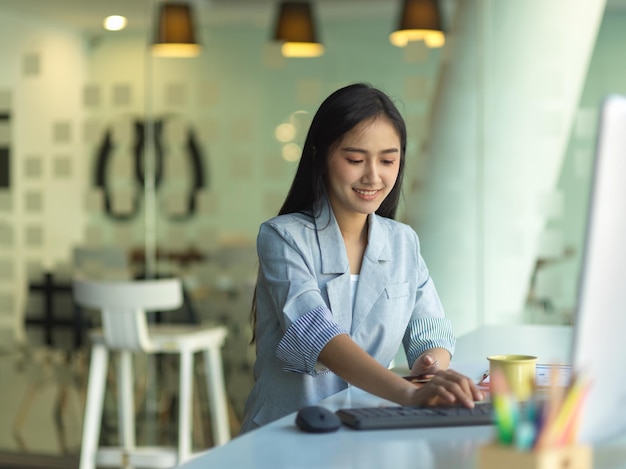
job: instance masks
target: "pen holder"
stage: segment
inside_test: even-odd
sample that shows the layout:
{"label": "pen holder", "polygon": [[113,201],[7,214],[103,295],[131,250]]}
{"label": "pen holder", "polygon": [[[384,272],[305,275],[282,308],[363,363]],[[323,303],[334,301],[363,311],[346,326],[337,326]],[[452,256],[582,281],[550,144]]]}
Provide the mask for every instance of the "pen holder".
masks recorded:
{"label": "pen holder", "polygon": [[478,449],[478,469],[556,469],[560,468],[575,469],[592,469],[592,450],[590,446],[580,445],[552,448],[536,451],[520,451],[511,446],[495,444],[487,444]]}

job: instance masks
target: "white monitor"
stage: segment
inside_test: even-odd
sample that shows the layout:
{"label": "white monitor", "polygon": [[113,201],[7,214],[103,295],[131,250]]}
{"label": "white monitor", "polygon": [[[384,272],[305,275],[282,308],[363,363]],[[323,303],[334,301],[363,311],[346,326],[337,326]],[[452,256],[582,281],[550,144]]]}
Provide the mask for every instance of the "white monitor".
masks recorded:
{"label": "white monitor", "polygon": [[580,429],[580,440],[592,443],[606,440],[626,432],[626,160],[626,96],[611,95],[603,101],[599,123],[585,245],[579,282],[578,298],[572,349],[572,363],[576,371],[588,375],[592,383],[583,413]]}

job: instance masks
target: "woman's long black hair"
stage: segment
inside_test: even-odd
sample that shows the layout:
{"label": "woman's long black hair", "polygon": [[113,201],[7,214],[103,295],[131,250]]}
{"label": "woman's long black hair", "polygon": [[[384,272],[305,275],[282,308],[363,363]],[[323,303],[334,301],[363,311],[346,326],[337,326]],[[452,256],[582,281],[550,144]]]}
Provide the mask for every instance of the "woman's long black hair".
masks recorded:
{"label": "woman's long black hair", "polygon": [[308,211],[316,207],[326,194],[325,176],[328,154],[333,144],[337,143],[349,131],[364,120],[376,117],[385,117],[393,124],[400,138],[401,154],[398,177],[394,187],[375,213],[393,219],[399,203],[404,168],[406,143],[407,136],[405,123],[399,111],[389,97],[381,91],[367,84],[359,83],[349,85],[334,92],[323,101],[313,119],[308,132],[299,164],[289,192],[278,214],[283,214]]}
{"label": "woman's long black hair", "polygon": [[[319,204],[326,196],[326,188],[325,177],[328,154],[334,144],[340,141],[343,136],[361,122],[372,118],[383,117],[390,121],[395,128],[400,138],[401,150],[398,176],[394,186],[376,212],[380,216],[394,219],[400,198],[404,169],[407,134],[404,120],[392,100],[383,92],[367,84],[359,83],[346,86],[335,91],[324,100],[315,115],[310,126],[296,173],[289,191],[278,215],[300,212],[312,213],[319,208]],[[256,314],[256,288],[251,310],[252,329],[253,333],[251,343],[255,342]]]}

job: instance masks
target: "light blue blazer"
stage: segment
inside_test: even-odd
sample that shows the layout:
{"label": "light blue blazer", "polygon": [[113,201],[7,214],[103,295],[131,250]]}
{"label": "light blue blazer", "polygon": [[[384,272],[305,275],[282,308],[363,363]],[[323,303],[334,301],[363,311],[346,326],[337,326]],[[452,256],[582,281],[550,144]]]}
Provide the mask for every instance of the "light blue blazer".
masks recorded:
{"label": "light blue blazer", "polygon": [[241,432],[245,432],[317,402],[345,388],[349,385],[316,361],[319,353],[329,340],[338,334],[346,333],[383,366],[388,366],[402,342],[410,365],[425,350],[440,346],[453,353],[455,340],[450,323],[444,316],[443,308],[420,252],[418,238],[412,227],[374,214],[369,215],[369,237],[360,272],[353,310],[352,304],[350,266],[342,237],[330,205],[325,201],[316,217],[299,213],[279,216],[261,224],[257,240],[259,267],[256,296],[257,309],[255,383],[247,402]]}

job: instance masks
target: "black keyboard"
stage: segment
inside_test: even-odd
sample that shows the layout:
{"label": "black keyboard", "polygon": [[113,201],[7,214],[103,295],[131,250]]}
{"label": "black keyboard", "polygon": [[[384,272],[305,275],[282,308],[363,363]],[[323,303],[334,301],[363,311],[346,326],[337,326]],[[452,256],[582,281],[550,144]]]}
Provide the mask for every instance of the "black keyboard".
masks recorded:
{"label": "black keyboard", "polygon": [[494,423],[493,409],[490,402],[476,403],[473,409],[462,407],[408,407],[400,406],[341,409],[335,412],[344,424],[358,430],[433,427],[442,427],[476,425],[490,425]]}

